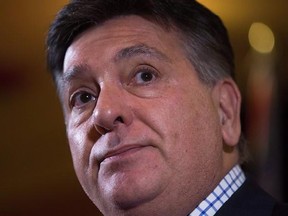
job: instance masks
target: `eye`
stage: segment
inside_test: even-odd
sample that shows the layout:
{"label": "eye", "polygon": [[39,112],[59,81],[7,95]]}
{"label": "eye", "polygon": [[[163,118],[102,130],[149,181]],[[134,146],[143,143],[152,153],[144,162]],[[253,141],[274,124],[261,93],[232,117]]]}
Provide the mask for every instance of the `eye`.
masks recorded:
{"label": "eye", "polygon": [[156,79],[156,74],[152,69],[144,68],[139,70],[138,70],[135,76],[135,82],[138,84],[147,84]]}
{"label": "eye", "polygon": [[72,108],[81,108],[86,105],[92,102],[96,101],[96,97],[90,93],[89,92],[81,91],[82,92],[78,92],[72,95],[71,98],[70,103]]}

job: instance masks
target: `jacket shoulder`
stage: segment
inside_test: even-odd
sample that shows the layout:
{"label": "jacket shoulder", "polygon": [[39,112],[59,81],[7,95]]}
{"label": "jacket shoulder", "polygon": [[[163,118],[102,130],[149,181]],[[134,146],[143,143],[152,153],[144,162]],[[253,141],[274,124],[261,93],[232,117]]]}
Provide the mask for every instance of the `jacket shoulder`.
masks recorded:
{"label": "jacket shoulder", "polygon": [[288,204],[278,203],[276,203],[275,207],[274,207],[272,216],[288,216]]}

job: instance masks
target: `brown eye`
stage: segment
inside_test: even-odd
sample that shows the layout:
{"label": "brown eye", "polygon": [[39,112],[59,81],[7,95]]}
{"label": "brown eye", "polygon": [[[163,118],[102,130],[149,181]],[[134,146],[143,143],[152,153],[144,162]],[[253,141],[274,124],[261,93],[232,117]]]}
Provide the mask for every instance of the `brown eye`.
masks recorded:
{"label": "brown eye", "polygon": [[94,102],[96,99],[96,97],[91,94],[87,92],[79,92],[77,93],[72,96],[71,105],[73,107],[80,108],[91,102]]}
{"label": "brown eye", "polygon": [[136,75],[135,76],[135,82],[138,84],[144,84],[148,83],[152,81],[156,78],[155,73],[151,70],[145,69],[141,69],[143,70],[138,71]]}

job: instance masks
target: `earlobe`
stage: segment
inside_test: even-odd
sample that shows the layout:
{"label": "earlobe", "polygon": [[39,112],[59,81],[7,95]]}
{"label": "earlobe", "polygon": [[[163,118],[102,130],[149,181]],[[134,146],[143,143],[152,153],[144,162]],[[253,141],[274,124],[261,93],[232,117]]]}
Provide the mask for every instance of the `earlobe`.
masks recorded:
{"label": "earlobe", "polygon": [[240,92],[235,82],[231,79],[227,79],[220,81],[216,84],[218,93],[218,105],[221,131],[222,135],[223,141],[226,145],[231,146],[231,147],[237,145],[241,132],[240,114],[241,98]]}

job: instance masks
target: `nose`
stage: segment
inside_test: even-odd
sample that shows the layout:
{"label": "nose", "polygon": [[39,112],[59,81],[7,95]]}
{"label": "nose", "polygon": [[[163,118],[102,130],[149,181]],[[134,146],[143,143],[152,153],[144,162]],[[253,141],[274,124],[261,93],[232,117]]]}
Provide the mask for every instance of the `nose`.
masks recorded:
{"label": "nose", "polygon": [[113,131],[116,128],[121,125],[126,126],[130,125],[132,121],[132,112],[128,105],[123,92],[125,90],[110,85],[102,88],[98,97],[97,102],[93,114],[94,125],[99,134],[104,135],[109,132]]}

